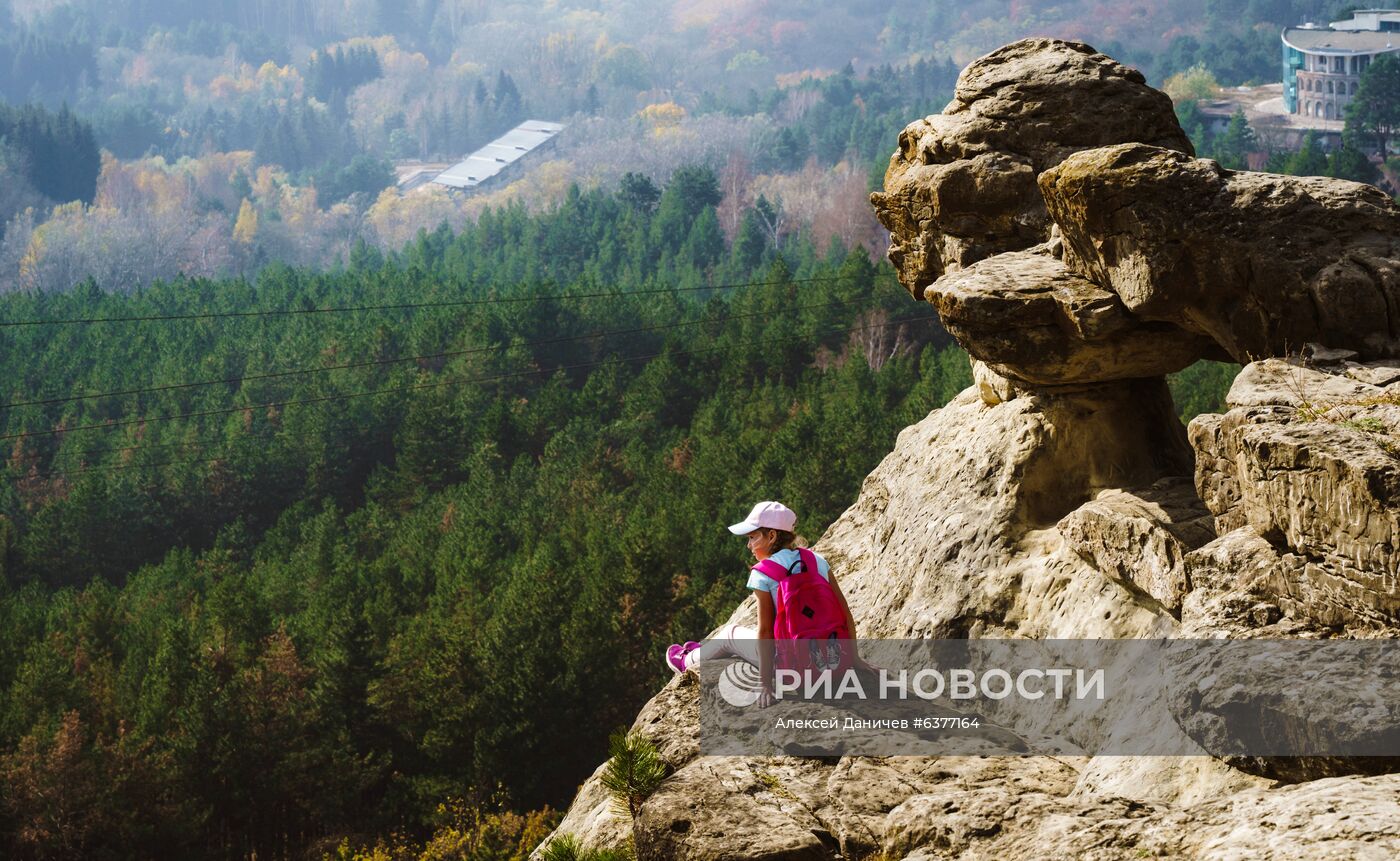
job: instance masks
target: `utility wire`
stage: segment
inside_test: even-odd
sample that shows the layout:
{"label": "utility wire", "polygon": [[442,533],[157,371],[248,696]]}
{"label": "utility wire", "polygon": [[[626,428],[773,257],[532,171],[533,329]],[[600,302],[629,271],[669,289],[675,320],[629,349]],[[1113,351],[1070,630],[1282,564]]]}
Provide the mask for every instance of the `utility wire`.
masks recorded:
{"label": "utility wire", "polygon": [[[473,378],[453,378],[408,386],[304,399],[243,406],[102,425],[91,425],[61,430],[34,432],[0,437],[4,440],[87,429],[116,427],[146,421],[156,421],[241,412],[248,410],[311,404],[344,400],[375,395],[437,388],[449,385],[495,382],[507,379],[613,365],[617,365],[669,356],[694,355],[728,349],[730,345],[723,345],[679,351],[672,351],[589,362],[557,367],[505,373]],[[90,472],[159,467],[180,464],[208,463],[223,459],[216,457],[202,460],[170,461],[152,464],[130,464],[88,467],[74,470],[44,472],[39,478],[85,474]],[[832,324],[831,332],[843,330],[849,332],[888,328],[909,323],[937,320],[935,314],[879,324],[847,328],[839,324]],[[807,339],[801,335],[787,338],[765,339],[762,343],[789,343]]]}
{"label": "utility wire", "polygon": [[[19,402],[0,406],[1,409],[32,405],[56,403],[96,398],[164,391],[207,385],[266,379],[291,375],[455,356],[483,352],[504,352],[509,349],[538,347],[562,342],[631,334],[756,317],[769,312],[754,312],[745,314],[726,315],[630,329],[560,337],[498,347],[486,347],[394,359],[368,361],[211,381],[177,384],[150,388],[83,395],[44,401]],[[148,445],[135,445],[89,449],[76,453],[80,457],[93,454],[149,449],[189,446],[188,441]],[[793,306],[793,310],[803,310],[842,305],[854,304],[856,300],[834,300],[830,302]]]}
{"label": "utility wire", "polygon": [[[510,349],[543,346],[587,339],[644,333],[714,322],[724,322],[767,315],[772,312],[762,311],[639,327],[630,329],[565,336],[518,344],[478,347],[439,353],[375,360],[371,360],[218,379],[171,384],[149,387],[7,403],[0,405],[0,411],[29,406],[45,406],[87,400],[173,391],[215,385],[227,385],[339,370],[369,367],[503,351]],[[805,310],[851,304],[857,300],[834,300],[827,302],[791,306],[791,310]]]}
{"label": "utility wire", "polygon": [[[841,280],[844,276],[824,276],[780,281],[747,282],[689,287],[669,287],[639,290],[599,292],[538,296],[504,297],[393,304],[231,312],[215,312],[117,317],[66,318],[8,321],[0,321],[0,328],[46,325],[79,325],[103,323],[152,322],[279,316],[452,307],[556,301],[596,298],[619,298],[634,296],[730,289],[750,287],[814,283]],[[873,277],[885,279],[893,277],[887,273],[876,273]]]}

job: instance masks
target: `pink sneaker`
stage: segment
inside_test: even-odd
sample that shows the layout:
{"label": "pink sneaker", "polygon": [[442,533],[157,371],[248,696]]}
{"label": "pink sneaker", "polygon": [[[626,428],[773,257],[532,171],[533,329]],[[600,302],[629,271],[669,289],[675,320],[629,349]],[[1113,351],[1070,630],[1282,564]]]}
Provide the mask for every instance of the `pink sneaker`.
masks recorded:
{"label": "pink sneaker", "polygon": [[687,652],[685,645],[679,644],[671,644],[666,651],[665,660],[667,666],[677,674],[685,672],[686,668],[684,658]]}
{"label": "pink sneaker", "polygon": [[677,673],[684,673],[687,669],[685,658],[691,652],[699,649],[701,644],[695,641],[688,641],[683,644],[672,644],[666,651],[666,665]]}

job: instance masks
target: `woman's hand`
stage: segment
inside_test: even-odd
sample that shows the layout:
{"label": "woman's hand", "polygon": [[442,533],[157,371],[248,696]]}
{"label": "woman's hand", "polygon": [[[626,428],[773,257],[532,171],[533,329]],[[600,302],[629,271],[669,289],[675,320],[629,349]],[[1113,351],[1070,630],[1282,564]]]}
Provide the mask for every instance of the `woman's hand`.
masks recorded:
{"label": "woman's hand", "polygon": [[764,685],[761,690],[757,702],[758,708],[765,709],[775,704],[778,700],[770,686]]}

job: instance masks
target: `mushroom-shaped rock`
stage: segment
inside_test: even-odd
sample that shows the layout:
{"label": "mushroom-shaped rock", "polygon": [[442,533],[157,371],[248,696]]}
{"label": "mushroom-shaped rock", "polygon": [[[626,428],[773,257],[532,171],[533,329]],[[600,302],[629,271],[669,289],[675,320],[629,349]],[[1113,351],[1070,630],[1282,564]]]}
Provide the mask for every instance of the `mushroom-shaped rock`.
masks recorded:
{"label": "mushroom-shaped rock", "polygon": [[1142,74],[1078,42],[1037,38],[1015,42],[974,61],[959,77],[953,101],[939,114],[914,122],[903,131],[885,177],[885,191],[871,196],[879,218],[894,236],[889,255],[904,285],[918,298],[937,277],[1002,251],[1025,249],[1047,240],[1050,223],[1034,179],[1075,151],[1131,140],[1193,152],[1177,121],[1169,98],[1146,85]]}

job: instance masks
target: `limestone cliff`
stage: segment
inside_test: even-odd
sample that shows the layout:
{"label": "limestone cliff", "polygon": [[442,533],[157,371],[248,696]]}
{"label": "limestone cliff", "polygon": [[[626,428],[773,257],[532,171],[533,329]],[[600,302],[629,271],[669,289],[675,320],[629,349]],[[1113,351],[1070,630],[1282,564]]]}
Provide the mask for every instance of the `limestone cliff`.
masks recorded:
{"label": "limestone cliff", "polygon": [[[1400,210],[1383,195],[1353,183],[1230,172],[1194,157],[1165,97],[1147,87],[1139,74],[1079,43],[1026,39],[984,57],[965,69],[950,107],[905,129],[874,206],[892,235],[891,257],[912,296],[931,302],[974,361],[974,386],[906,431],[816,547],[836,565],[863,637],[1139,638],[1144,637],[1392,637],[1400,632],[1400,456],[1400,363],[1386,361],[1400,345]],[[1264,761],[1142,757],[748,758],[697,756],[697,680],[688,674],[672,681],[642,711],[634,726],[655,741],[674,772],[642,807],[636,830],[639,853],[648,858],[1222,858],[1390,858],[1400,855],[1400,778],[1386,762]],[[1163,376],[1204,356],[1250,360],[1230,393],[1227,414],[1199,417],[1187,431],[1177,419]],[[621,844],[631,829],[613,814],[596,774],[583,785],[560,829],[595,847]],[[752,598],[735,610],[734,621],[753,621]]]}

